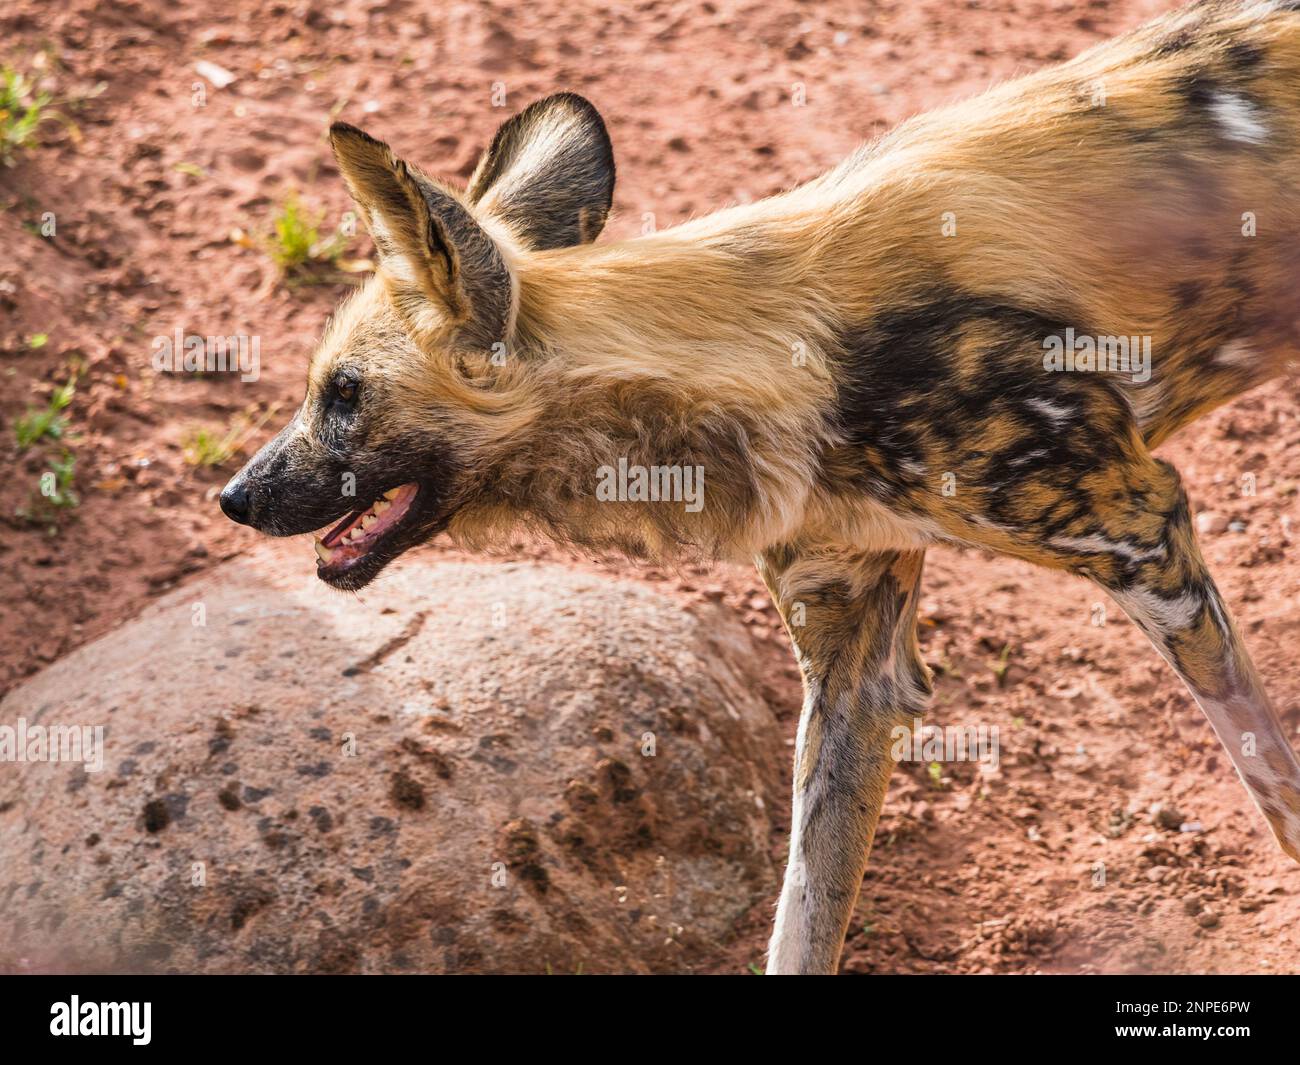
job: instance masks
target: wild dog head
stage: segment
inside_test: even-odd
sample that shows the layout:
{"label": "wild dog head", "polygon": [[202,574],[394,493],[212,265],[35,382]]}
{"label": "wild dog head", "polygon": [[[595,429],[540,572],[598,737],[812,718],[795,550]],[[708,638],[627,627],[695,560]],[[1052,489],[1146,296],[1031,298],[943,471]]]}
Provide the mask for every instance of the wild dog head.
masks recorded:
{"label": "wild dog head", "polygon": [[559,94],[535,103],[502,126],[462,192],[430,177],[394,155],[387,145],[344,123],[331,127],[331,143],[342,174],[376,245],[377,275],[339,310],[310,362],[305,400],[293,419],[232,478],[221,494],[221,507],[230,518],[271,535],[293,535],[337,523],[317,541],[317,573],[338,589],[362,588],[393,558],[443,529],[481,484],[491,480],[494,452],[510,425],[494,408],[493,373],[510,347],[518,301],[515,265],[527,253],[593,241],[602,229],[611,205],[614,173],[611,145],[603,122],[591,104],[574,94]]}

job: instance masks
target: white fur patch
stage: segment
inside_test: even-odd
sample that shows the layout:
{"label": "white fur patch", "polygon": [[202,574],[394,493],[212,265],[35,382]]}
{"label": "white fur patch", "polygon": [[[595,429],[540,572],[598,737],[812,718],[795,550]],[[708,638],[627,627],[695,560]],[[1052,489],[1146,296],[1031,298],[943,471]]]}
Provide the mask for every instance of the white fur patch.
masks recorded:
{"label": "white fur patch", "polygon": [[808,670],[809,663],[802,654],[797,653],[807,679],[804,706],[797,728],[794,789],[789,853],[772,933],[769,943],[766,972],[771,975],[795,974],[799,972],[811,937],[811,918],[807,903],[808,872],[803,849],[803,817],[805,802],[819,787],[815,777],[809,780],[806,790],[799,786],[803,758],[806,754],[807,726],[820,695],[821,679]]}
{"label": "white fur patch", "polygon": [[1234,366],[1246,366],[1258,361],[1256,351],[1248,342],[1241,340],[1233,340],[1221,346],[1215,355],[1215,361],[1223,365]]}
{"label": "white fur patch", "polygon": [[1166,553],[1164,547],[1158,547],[1149,551],[1141,551],[1123,542],[1110,540],[1097,534],[1081,537],[1065,536],[1053,538],[1050,542],[1052,546],[1074,551],[1115,555],[1129,562],[1141,562],[1162,559]]}
{"label": "white fur patch", "polygon": [[1025,405],[1047,417],[1054,428],[1062,428],[1071,416],[1072,411],[1068,408],[1056,404],[1048,400],[1039,398],[1029,398],[1024,401]]}
{"label": "white fur patch", "polygon": [[1256,20],[1264,18],[1281,10],[1286,6],[1283,0],[1256,0],[1258,1],[1245,8],[1241,12],[1242,17]]}
{"label": "white fur patch", "polygon": [[1268,130],[1259,114],[1258,108],[1246,98],[1234,93],[1219,91],[1212,94],[1209,109],[1228,139],[1251,144],[1262,144],[1267,138]]}
{"label": "white fur patch", "polygon": [[1042,449],[1036,449],[1018,456],[1010,461],[1007,465],[1014,466],[1020,466],[1032,463],[1036,460],[1047,456],[1049,452]]}
{"label": "white fur patch", "polygon": [[1202,597],[1194,593],[1188,592],[1171,599],[1164,598],[1147,588],[1134,588],[1121,592],[1113,590],[1112,595],[1129,616],[1149,630],[1167,637],[1190,627],[1200,612],[1204,601]]}

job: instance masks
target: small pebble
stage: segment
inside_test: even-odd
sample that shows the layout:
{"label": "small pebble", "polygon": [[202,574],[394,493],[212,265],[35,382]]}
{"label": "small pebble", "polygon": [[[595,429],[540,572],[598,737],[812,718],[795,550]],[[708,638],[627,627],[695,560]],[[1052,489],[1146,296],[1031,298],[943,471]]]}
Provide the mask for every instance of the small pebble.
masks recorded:
{"label": "small pebble", "polygon": [[1160,827],[1173,830],[1178,830],[1184,822],[1184,816],[1173,806],[1161,806],[1156,813],[1155,820]]}
{"label": "small pebble", "polygon": [[1224,515],[1211,511],[1204,511],[1196,516],[1196,526],[1199,533],[1206,534],[1217,534],[1226,531],[1229,527],[1228,519]]}

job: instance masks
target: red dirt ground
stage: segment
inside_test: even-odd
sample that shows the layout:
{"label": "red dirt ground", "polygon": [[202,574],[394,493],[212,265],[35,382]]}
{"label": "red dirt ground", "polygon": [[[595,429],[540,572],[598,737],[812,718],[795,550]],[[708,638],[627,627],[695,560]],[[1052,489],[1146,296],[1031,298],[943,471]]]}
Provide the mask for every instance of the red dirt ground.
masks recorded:
{"label": "red dirt ground", "polygon": [[[422,4],[391,0],[218,5],[220,16],[153,0],[10,0],[0,18],[0,61],[43,72],[73,127],[55,121],[0,179],[0,367],[0,459],[13,472],[0,483],[0,562],[7,580],[1,610],[0,690],[123,620],[176,581],[246,550],[254,536],[221,517],[214,496],[232,468],[194,468],[183,459],[182,439],[196,425],[220,430],[242,411],[298,404],[305,357],[344,286],[284,287],[261,252],[230,240],[232,230],[262,228],[290,189],[335,222],[349,206],[323,137],[334,114],[369,128],[438,174],[465,177],[501,119],[534,98],[567,87],[591,97],[609,121],[620,172],[612,237],[765,195],[818,174],[857,144],[911,114],[1070,55],[1169,6],[1154,0],[908,0],[904,2],[641,2],[620,8],[556,2]],[[1002,729],[1002,769],[986,779],[962,763],[936,782],[921,765],[897,772],[845,956],[845,972],[1300,972],[1300,873],[1279,853],[1189,696],[1115,607],[1097,628],[1089,586],[978,553],[938,550],[929,560],[924,625],[925,656],[939,674],[932,722],[989,723]],[[1207,539],[1205,550],[1290,730],[1300,724],[1300,678],[1293,669],[1300,559],[1289,532],[1300,476],[1300,422],[1293,381],[1267,386],[1188,429],[1162,451],[1181,467],[1197,504],[1239,524]],[[62,446],[16,448],[12,422],[66,380],[71,362],[83,364],[64,442],[75,455],[79,506],[62,514],[55,532],[15,517]],[[764,643],[760,683],[793,733],[798,677],[771,607],[751,572],[641,575],[733,604]],[[155,373],[150,340],[182,328],[192,333],[260,335],[263,373],[258,381]],[[737,973],[761,961],[770,908],[758,907],[716,969]],[[194,105],[197,60],[224,66],[237,80]],[[56,235],[38,234],[44,213],[54,212]],[[506,109],[491,106],[495,84],[506,89]],[[790,105],[796,83],[806,91],[806,107]]]}

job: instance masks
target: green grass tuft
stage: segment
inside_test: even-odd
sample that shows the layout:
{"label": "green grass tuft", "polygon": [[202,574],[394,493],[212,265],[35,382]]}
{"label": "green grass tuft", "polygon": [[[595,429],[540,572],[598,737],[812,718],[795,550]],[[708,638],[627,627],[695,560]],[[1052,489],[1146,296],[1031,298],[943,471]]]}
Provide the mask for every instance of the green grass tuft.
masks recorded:
{"label": "green grass tuft", "polygon": [[41,474],[37,487],[33,490],[28,504],[17,508],[16,513],[18,517],[32,524],[46,526],[51,536],[58,533],[61,514],[78,506],[80,501],[78,495],[72,488],[75,475],[76,456],[65,447],[59,460],[51,461],[49,470]]}
{"label": "green grass tuft", "polygon": [[20,450],[25,450],[45,438],[60,439],[66,428],[66,417],[62,412],[69,406],[75,392],[75,375],[64,385],[54,390],[45,408],[29,408],[26,413],[17,419],[14,426],[16,438]]}
{"label": "green grass tuft", "polygon": [[10,66],[0,67],[0,162],[7,166],[13,165],[18,152],[30,143],[42,122],[52,116],[46,111],[52,99],[49,94],[38,91],[38,82]]}
{"label": "green grass tuft", "polygon": [[322,280],[322,273],[333,272],[347,248],[350,238],[339,229],[322,236],[321,227],[325,212],[311,210],[303,205],[296,193],[290,193],[282,203],[272,222],[272,231],[266,241],[267,252],[287,280],[308,281]]}
{"label": "green grass tuft", "polygon": [[267,422],[280,408],[273,406],[259,417],[254,417],[251,411],[237,414],[224,429],[215,429],[204,426],[193,427],[187,431],[182,440],[183,456],[188,465],[204,468],[220,467],[242,452],[249,439],[263,428]]}

